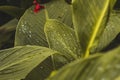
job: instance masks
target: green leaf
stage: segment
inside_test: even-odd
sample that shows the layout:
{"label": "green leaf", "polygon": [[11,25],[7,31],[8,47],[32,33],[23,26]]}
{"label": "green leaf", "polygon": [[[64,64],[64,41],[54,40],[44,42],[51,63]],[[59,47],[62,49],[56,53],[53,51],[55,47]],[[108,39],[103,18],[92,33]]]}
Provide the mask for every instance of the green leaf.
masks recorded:
{"label": "green leaf", "polygon": [[8,33],[15,30],[17,25],[18,21],[17,19],[13,19],[9,21],[5,24],[1,26],[0,27],[0,32],[3,33],[7,33],[8,31]]}
{"label": "green leaf", "polygon": [[[53,0],[55,1],[51,1],[51,2],[46,4],[45,8],[46,10],[43,9],[38,12],[39,13],[34,13],[33,10],[34,10],[34,6],[33,6],[27,10],[23,16],[22,16],[20,20],[16,31],[15,46],[23,45],[27,45],[27,44],[31,45],[35,45],[48,46],[44,32],[44,25],[46,21],[45,12],[46,11],[50,14],[47,14],[51,17],[49,18],[55,18],[60,20],[66,24],[68,25],[72,25],[72,21],[71,16],[72,18],[70,11],[71,13],[70,9],[71,11],[70,5],[69,5],[64,2],[60,0]],[[54,62],[49,59],[48,59],[44,62],[45,63],[40,65],[34,70],[33,70],[25,80],[43,80],[48,76],[51,71],[60,67],[58,64],[54,66],[52,64],[52,66],[50,65]],[[59,56],[59,58],[63,63],[64,58],[63,58]],[[42,68],[40,68],[41,66],[45,68],[42,69],[44,69],[42,73],[40,70]],[[42,74],[45,74],[44,77],[40,78],[42,77],[38,74],[44,75]],[[51,66],[53,68],[48,68],[48,66]],[[49,12],[52,10],[54,10],[53,12]],[[56,11],[56,15],[54,15],[55,13]],[[63,7],[65,8],[60,8]],[[63,13],[62,15],[60,14]],[[48,61],[50,60],[51,62]],[[59,4],[60,3],[62,4]],[[61,66],[61,63],[60,64]]]}
{"label": "green leaf", "polygon": [[60,80],[104,80],[102,79],[107,80],[119,80],[120,78],[120,74],[119,76],[120,70],[120,47],[117,48],[111,51],[107,52],[105,53],[107,54],[102,55],[98,54],[100,55],[97,54],[96,56],[96,54],[88,58],[84,59],[77,60],[73,62],[72,62],[64,67],[62,69],[58,70],[58,72],[46,80],[57,80],[55,79]]}
{"label": "green leaf", "polygon": [[78,43],[76,38],[75,33],[72,28],[70,28],[66,25],[57,20],[53,19],[49,19],[49,21],[48,19],[45,25],[45,32],[48,43],[50,48],[60,52],[69,60],[78,59],[76,58],[80,57],[81,53],[80,48],[81,50],[79,43]]}
{"label": "green leaf", "polygon": [[90,53],[91,48],[96,45],[98,44],[98,39],[100,35],[101,37],[101,34],[105,28],[107,19],[108,19],[108,14],[109,10],[110,0],[101,0],[103,1],[96,0],[88,1],[90,0],[83,1],[85,0],[73,0],[72,4],[73,12],[73,21],[75,29],[76,34],[84,51],[85,57],[88,57]]}
{"label": "green leaf", "polygon": [[[14,33],[17,26],[18,20],[17,19],[13,19],[8,22],[5,24],[4,25],[0,26],[0,50],[4,46],[6,47],[7,46],[6,43],[10,43],[11,42],[11,40],[13,40],[13,39],[11,39],[11,36],[13,36],[13,34]],[[12,41],[13,42],[13,41]],[[13,44],[13,43],[12,44]]]}
{"label": "green leaf", "polygon": [[112,10],[117,0],[110,0],[110,6],[111,10]]}
{"label": "green leaf", "polygon": [[94,51],[90,53],[101,51],[99,50],[101,50],[107,46],[108,44],[109,46],[110,41],[111,43],[114,38],[115,40],[115,38],[120,32],[120,13],[112,12],[114,13],[111,13],[109,20],[105,29],[104,30],[104,31],[100,37],[99,38],[98,45],[94,46],[94,48],[90,50],[92,51]]}
{"label": "green leaf", "polygon": [[[46,19],[45,14],[45,10],[43,9],[38,12],[39,13],[35,13],[33,12],[34,8],[34,7],[32,7],[28,9],[22,17],[19,22],[16,32],[15,44],[16,46],[21,45],[28,45],[26,44],[35,45],[48,46],[45,36],[44,31],[44,26]],[[54,0],[46,4],[46,8],[45,9],[47,10],[48,14],[50,17],[51,18],[59,19],[60,20],[66,24],[68,25],[72,25],[72,21],[71,16],[72,18],[71,14],[71,10],[70,5],[69,5],[64,2],[60,0]]]}
{"label": "green leaf", "polygon": [[55,53],[57,53],[57,52],[50,49],[44,47],[32,46],[19,46],[21,47],[16,47],[4,50],[1,50],[0,53],[0,80],[13,80],[24,79],[29,72],[44,60],[49,56]]}
{"label": "green leaf", "polygon": [[54,68],[53,61],[50,56],[49,58],[48,58],[42,62],[29,73],[24,80],[42,80],[47,79],[45,78],[49,76],[51,72],[55,70]]}
{"label": "green leaf", "polygon": [[70,27],[73,27],[72,16],[72,10],[70,5],[68,4],[63,0],[52,0],[50,3],[46,4],[47,9],[46,7],[46,9],[48,13],[48,17],[51,19],[56,19],[66,24]]}
{"label": "green leaf", "polygon": [[1,11],[10,15],[14,17],[19,19],[23,13],[25,11],[20,8],[15,6],[0,6],[0,11]]}
{"label": "green leaf", "polygon": [[43,30],[43,27],[45,22],[45,18],[44,11],[42,10],[38,13],[34,13],[33,11],[33,7],[31,8],[29,8],[21,18],[19,21],[18,25],[16,29],[15,44],[15,46],[28,45],[35,45],[48,46],[46,40]]}

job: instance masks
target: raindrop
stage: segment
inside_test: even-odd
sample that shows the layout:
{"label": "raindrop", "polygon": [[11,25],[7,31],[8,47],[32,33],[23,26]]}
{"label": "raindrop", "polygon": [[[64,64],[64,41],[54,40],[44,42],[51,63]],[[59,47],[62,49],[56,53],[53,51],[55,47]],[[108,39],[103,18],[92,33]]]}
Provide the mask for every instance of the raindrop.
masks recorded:
{"label": "raindrop", "polygon": [[26,45],[26,47],[30,47],[30,45]]}
{"label": "raindrop", "polygon": [[18,30],[21,31],[21,29]]}
{"label": "raindrop", "polygon": [[29,31],[30,34],[33,32]]}
{"label": "raindrop", "polygon": [[56,45],[59,45],[59,43],[60,42],[56,41]]}
{"label": "raindrop", "polygon": [[101,67],[98,67],[98,70],[102,72],[105,70]]}
{"label": "raindrop", "polygon": [[25,33],[24,29],[22,29],[22,32]]}
{"label": "raindrop", "polygon": [[18,29],[18,32],[21,33],[23,31],[20,29]]}
{"label": "raindrop", "polygon": [[60,36],[60,34],[57,35]]}
{"label": "raindrop", "polygon": [[92,78],[88,78],[88,80],[95,80]]}
{"label": "raindrop", "polygon": [[32,36],[33,35],[29,35],[30,39]]}
{"label": "raindrop", "polygon": [[120,69],[120,64],[116,64],[115,67],[115,68]]}
{"label": "raindrop", "polygon": [[100,79],[103,80],[107,80],[104,78]]}
{"label": "raindrop", "polygon": [[21,26],[24,27],[23,23]]}
{"label": "raindrop", "polygon": [[42,69],[43,69],[43,66],[39,67]]}
{"label": "raindrop", "polygon": [[37,40],[38,43],[41,41]]}
{"label": "raindrop", "polygon": [[70,35],[73,36],[72,32]]}
{"label": "raindrop", "polygon": [[66,37],[66,34],[63,34],[64,37]]}
{"label": "raindrop", "polygon": [[51,28],[53,28],[53,26],[48,26]]}

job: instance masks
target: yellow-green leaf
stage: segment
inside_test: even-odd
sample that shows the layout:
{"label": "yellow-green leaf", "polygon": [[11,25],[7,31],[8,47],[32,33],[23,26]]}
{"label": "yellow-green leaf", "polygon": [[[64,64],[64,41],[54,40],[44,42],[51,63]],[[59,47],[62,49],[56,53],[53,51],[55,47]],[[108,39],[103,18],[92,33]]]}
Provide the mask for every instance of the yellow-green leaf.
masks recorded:
{"label": "yellow-green leaf", "polygon": [[77,41],[74,30],[66,25],[57,20],[51,19],[47,20],[47,21],[45,25],[45,32],[48,43],[51,49],[52,49],[56,50],[60,52],[65,56],[66,56],[67,59],[70,60],[76,59],[80,57],[81,53],[81,49],[79,43]]}
{"label": "yellow-green leaf", "polygon": [[65,66],[56,72],[57,73],[46,80],[57,80],[55,79],[60,80],[104,80],[102,79],[107,80],[119,80],[120,78],[120,47],[119,47],[115,49],[105,53],[102,53],[105,55],[96,54],[89,57],[89,58],[77,60]]}
{"label": "yellow-green leaf", "polygon": [[[116,37],[120,32],[120,13],[112,12],[110,16],[109,20],[106,27],[103,32],[101,36],[99,36],[98,45],[94,46],[91,50],[91,53],[95,52],[97,52],[103,49],[111,43]],[[93,51],[94,52],[92,52],[92,51]]]}
{"label": "yellow-green leaf", "polygon": [[96,0],[90,0],[92,1],[86,0],[87,1],[81,0],[74,0],[72,1],[73,15],[73,21],[75,29],[76,34],[79,41],[84,52],[86,58],[87,57],[88,57],[90,53],[91,48],[98,44],[98,39],[100,35],[101,37],[101,34],[105,28],[107,20],[108,20],[109,13],[107,12],[110,12],[109,5],[110,7],[110,2],[112,1],[108,0],[100,0],[102,1]]}
{"label": "yellow-green leaf", "polygon": [[72,10],[70,5],[68,4],[63,0],[51,0],[51,2],[47,4],[46,5],[47,8],[46,9],[48,13],[49,18],[52,19],[56,19],[66,24],[70,27],[73,27],[72,16]]}
{"label": "yellow-green leaf", "polygon": [[[1,26],[0,27],[0,47],[1,49],[4,45],[6,49],[9,45],[7,47],[6,43],[9,43],[13,44],[14,43],[13,39],[10,38],[13,36],[17,26],[18,20],[17,19],[13,19],[11,20],[5,24]],[[11,43],[11,42],[12,42],[13,43]]]}
{"label": "yellow-green leaf", "polygon": [[30,73],[31,70],[34,69],[34,68],[48,57],[51,55],[56,54],[54,53],[58,53],[57,52],[47,48],[38,46],[19,46],[21,47],[16,47],[4,50],[1,50],[0,53],[0,80],[13,80],[24,79],[28,73]]}
{"label": "yellow-green leaf", "polygon": [[52,0],[51,2],[47,3],[46,3],[45,9],[44,9],[40,10],[38,13],[34,13],[33,10],[34,10],[34,6],[28,9],[25,13],[21,18],[18,25],[16,32],[15,44],[16,46],[23,45],[35,45],[48,46],[45,36],[44,31],[44,26],[46,19],[45,14],[45,10],[46,9],[50,18],[55,19],[53,18],[58,19],[66,24],[70,26],[72,26],[71,11],[70,5],[69,5],[62,0],[63,1],[59,0]]}

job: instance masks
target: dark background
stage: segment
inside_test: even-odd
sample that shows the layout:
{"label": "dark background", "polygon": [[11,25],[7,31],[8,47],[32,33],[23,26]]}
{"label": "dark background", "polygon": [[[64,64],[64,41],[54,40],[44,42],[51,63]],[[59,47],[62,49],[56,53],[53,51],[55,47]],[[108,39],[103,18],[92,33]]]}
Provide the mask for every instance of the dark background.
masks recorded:
{"label": "dark background", "polygon": [[[3,5],[8,5],[19,6],[20,4],[20,0],[0,0],[0,6]],[[14,17],[9,16],[9,15],[2,12],[0,12],[0,26],[12,19]]]}

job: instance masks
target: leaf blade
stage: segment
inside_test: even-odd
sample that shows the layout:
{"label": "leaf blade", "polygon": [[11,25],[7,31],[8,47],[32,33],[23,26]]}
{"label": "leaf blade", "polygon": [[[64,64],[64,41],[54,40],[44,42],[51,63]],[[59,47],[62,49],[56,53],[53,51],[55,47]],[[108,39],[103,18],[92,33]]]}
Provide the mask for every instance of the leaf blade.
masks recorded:
{"label": "leaf blade", "polygon": [[[34,13],[33,10],[34,10],[34,6],[33,6],[27,10],[20,20],[18,25],[16,33],[15,44],[16,46],[19,45],[17,46],[22,45],[39,45],[48,47],[47,41],[46,40],[44,32],[44,25],[46,20],[45,15],[44,9],[40,10],[38,13]],[[70,9],[71,11],[70,5],[66,4],[64,1],[58,0],[52,0],[51,2],[47,3],[46,2],[46,6],[45,8],[48,12],[48,16],[49,14],[50,18],[54,19],[52,18],[58,19],[63,22],[71,26],[72,26],[72,19]],[[25,33],[24,34],[24,29],[27,32]],[[54,12],[57,12],[55,16],[54,13]],[[62,8],[60,7],[64,7],[64,9]],[[21,37],[22,34],[22,39]],[[59,4],[60,3],[62,4]]]}
{"label": "leaf blade", "polygon": [[[5,24],[1,26],[0,27],[0,49],[10,47],[12,43],[12,46],[14,42],[13,39],[10,38],[14,35],[15,30],[17,26],[18,20],[17,19],[13,19],[11,20]],[[6,45],[6,43],[7,43],[7,44]],[[5,47],[4,48],[4,46],[5,46]]]}
{"label": "leaf blade", "polygon": [[14,6],[0,6],[0,11],[1,11],[10,15],[14,17],[19,19],[24,12],[24,10],[18,7]]}
{"label": "leaf blade", "polygon": [[104,78],[106,80],[110,80],[110,79],[112,80],[119,79],[119,75],[120,69],[119,64],[120,66],[120,47],[117,48],[108,52],[105,52],[107,53],[103,55],[97,54],[96,54],[88,58],[84,59],[77,60],[67,65],[61,69],[59,70],[58,71],[54,76],[52,76],[46,80],[56,80],[54,79],[61,80],[87,80],[91,79],[96,80],[100,80]]}
{"label": "leaf blade", "polygon": [[100,51],[110,44],[120,32],[120,26],[119,28],[120,22],[119,24],[120,20],[120,13],[117,13],[113,11],[111,14],[108,22],[105,29],[104,30],[102,34],[99,38],[98,45],[97,45],[93,48],[94,49],[90,51],[94,51],[92,53]]}
{"label": "leaf blade", "polygon": [[[76,38],[75,33],[72,28],[70,28],[66,25],[57,20],[51,19],[47,20],[47,21],[45,25],[45,29],[44,29],[48,43],[50,48],[56,50],[60,52],[68,58],[66,59],[70,59],[71,61],[71,58],[76,59],[81,56],[81,53],[80,46],[77,41]],[[56,47],[57,46],[59,47]]]}
{"label": "leaf blade", "polygon": [[9,49],[3,50],[0,51],[0,56],[1,54],[0,59],[0,78],[1,80],[16,79],[21,79],[25,78],[26,75],[35,67],[49,56],[55,53],[56,53],[56,52],[47,48],[35,46],[24,46],[22,47],[17,47]]}
{"label": "leaf blade", "polygon": [[73,22],[75,27],[75,31],[79,41],[80,41],[81,46],[82,45],[85,55],[85,57],[88,57],[90,53],[90,50],[92,47],[93,46],[97,44],[98,44],[97,41],[97,37],[100,36],[103,31],[103,30],[105,27],[106,23],[106,19],[107,19],[106,15],[108,15],[110,1],[108,0],[104,1],[104,0],[100,2],[100,1],[93,0],[89,2],[89,0],[85,2],[81,0],[80,1],[78,0],[73,0],[72,5],[73,3]]}

